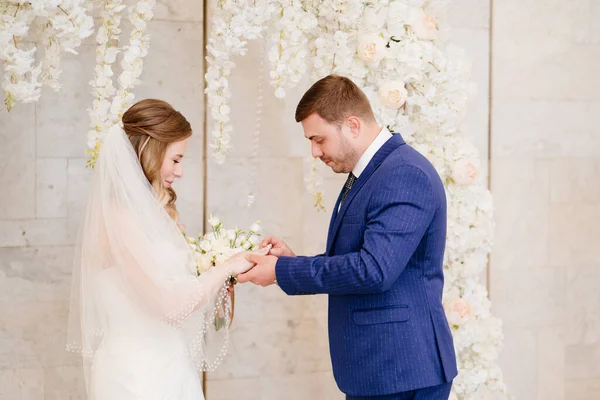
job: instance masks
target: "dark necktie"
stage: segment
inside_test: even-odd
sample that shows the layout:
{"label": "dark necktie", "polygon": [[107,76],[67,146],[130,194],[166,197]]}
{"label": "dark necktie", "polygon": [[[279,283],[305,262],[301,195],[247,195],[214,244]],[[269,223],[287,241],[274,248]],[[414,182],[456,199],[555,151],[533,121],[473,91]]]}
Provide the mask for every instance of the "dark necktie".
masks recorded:
{"label": "dark necktie", "polygon": [[350,173],[345,183],[340,202],[340,208],[343,203],[346,197],[353,185],[357,178],[355,177],[353,173]]}

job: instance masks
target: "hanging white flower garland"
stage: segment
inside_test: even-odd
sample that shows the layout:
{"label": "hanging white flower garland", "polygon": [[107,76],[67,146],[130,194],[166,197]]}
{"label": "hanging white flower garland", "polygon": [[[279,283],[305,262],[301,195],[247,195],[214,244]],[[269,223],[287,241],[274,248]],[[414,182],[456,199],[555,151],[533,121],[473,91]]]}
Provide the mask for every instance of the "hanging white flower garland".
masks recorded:
{"label": "hanging white flower garland", "polygon": [[[133,26],[129,38],[129,45],[123,48],[116,47],[119,41],[121,17],[120,13],[125,7],[122,0],[111,0],[105,2],[101,15],[101,23],[96,36],[97,45],[95,74],[94,78],[90,83],[94,99],[89,113],[91,129],[88,133],[88,148],[87,152],[90,156],[88,166],[93,168],[99,154],[102,142],[102,136],[109,127],[119,122],[123,114],[133,101],[134,96],[131,91],[135,85],[139,83],[138,79],[142,72],[143,58],[147,55],[149,46],[149,37],[146,33],[148,23],[153,17],[153,10],[156,4],[155,0],[141,0],[129,8],[129,19]],[[123,52],[121,63],[122,71],[118,78],[118,89],[114,86],[112,78],[114,74],[112,66],[121,52]]]}
{"label": "hanging white flower garland", "polygon": [[[93,33],[93,19],[88,13],[88,0],[47,0],[34,2],[0,1],[0,59],[4,65],[4,78],[2,84],[5,94],[4,105],[9,112],[17,102],[24,103],[35,102],[40,98],[42,87],[47,86],[56,91],[60,89],[59,77],[62,71],[60,67],[62,51],[77,54],[75,49],[80,46],[82,41]],[[35,43],[34,21],[39,26],[38,37],[44,50],[39,62],[35,66],[38,47]]]}
{"label": "hanging white flower garland", "polygon": [[[245,53],[245,39],[257,38],[265,31],[273,31],[270,55],[272,84],[278,97],[284,96],[286,90],[298,83],[309,64],[314,81],[331,73],[346,75],[361,87],[369,98],[379,122],[393,131],[400,132],[408,142],[432,162],[445,184],[448,202],[448,233],[444,267],[445,283],[443,303],[453,332],[460,373],[453,385],[453,398],[470,399],[484,387],[509,397],[497,361],[503,340],[500,320],[492,316],[486,288],[477,280],[486,265],[492,242],[493,222],[492,198],[479,175],[478,152],[461,130],[462,119],[470,90],[468,66],[461,51],[438,41],[439,25],[446,1],[440,0],[369,1],[360,0],[310,1],[276,0],[256,2],[265,11],[260,17],[255,14],[257,4],[228,0],[220,0],[215,11],[215,29],[209,39],[207,83],[208,100],[215,126],[214,157],[222,163],[230,143],[228,78],[233,68],[232,56]],[[306,161],[305,166],[305,183],[318,208],[322,207],[321,178],[314,162]],[[236,26],[253,33],[249,35],[234,30]]]}
{"label": "hanging white flower garland", "polygon": [[230,146],[232,128],[229,124],[230,118],[230,108],[228,104],[230,98],[229,83],[228,78],[235,65],[232,58],[237,55],[244,55],[247,50],[247,40],[253,40],[262,37],[266,29],[265,23],[270,20],[276,8],[271,0],[255,0],[251,2],[218,0],[213,15],[213,24],[206,50],[207,70],[205,75],[207,86],[205,91],[208,96],[208,106],[213,122],[213,129],[211,133],[213,140],[211,144],[213,158],[220,163],[224,162],[225,154]]}

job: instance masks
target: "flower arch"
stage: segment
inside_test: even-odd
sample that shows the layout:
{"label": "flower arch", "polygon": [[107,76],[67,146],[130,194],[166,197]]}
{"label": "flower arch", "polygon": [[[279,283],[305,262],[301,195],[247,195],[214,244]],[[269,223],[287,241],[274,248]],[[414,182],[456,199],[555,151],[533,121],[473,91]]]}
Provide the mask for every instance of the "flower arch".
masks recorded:
{"label": "flower arch", "polygon": [[[459,399],[469,399],[485,390],[495,391],[504,397],[509,397],[497,360],[503,339],[500,320],[492,315],[486,287],[478,281],[492,246],[493,220],[492,197],[479,173],[479,154],[461,126],[470,90],[469,69],[462,51],[445,43],[440,39],[446,0],[383,0],[374,2],[361,0],[218,0],[214,9],[212,31],[208,39],[206,79],[209,111],[213,122],[211,129],[213,158],[222,164],[231,145],[229,77],[234,69],[233,56],[246,54],[248,40],[268,40],[268,60],[270,67],[270,83],[277,97],[282,98],[308,73],[314,81],[332,73],[347,76],[363,89],[370,100],[379,123],[403,135],[404,139],[431,161],[445,184],[448,202],[448,233],[444,269],[446,283],[443,302],[453,333],[460,372],[453,385],[452,397]],[[312,161],[307,163],[306,187],[315,197],[316,206],[322,208],[321,180]]]}

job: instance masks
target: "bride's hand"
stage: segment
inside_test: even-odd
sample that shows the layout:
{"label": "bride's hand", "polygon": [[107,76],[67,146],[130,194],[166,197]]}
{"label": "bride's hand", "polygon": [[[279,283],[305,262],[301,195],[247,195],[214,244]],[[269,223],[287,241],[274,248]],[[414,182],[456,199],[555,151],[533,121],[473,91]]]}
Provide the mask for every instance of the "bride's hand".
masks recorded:
{"label": "bride's hand", "polygon": [[246,256],[249,252],[241,252],[235,254],[228,259],[226,263],[228,264],[231,270],[231,274],[234,276],[244,273],[251,269],[254,265],[254,264],[246,260]]}
{"label": "bride's hand", "polygon": [[250,254],[254,254],[264,256],[268,254],[270,250],[271,246],[267,246],[251,252],[241,252],[234,255],[227,260],[227,262],[231,267],[232,275],[236,276],[244,273],[251,269],[255,264],[250,262],[246,260],[246,256]]}

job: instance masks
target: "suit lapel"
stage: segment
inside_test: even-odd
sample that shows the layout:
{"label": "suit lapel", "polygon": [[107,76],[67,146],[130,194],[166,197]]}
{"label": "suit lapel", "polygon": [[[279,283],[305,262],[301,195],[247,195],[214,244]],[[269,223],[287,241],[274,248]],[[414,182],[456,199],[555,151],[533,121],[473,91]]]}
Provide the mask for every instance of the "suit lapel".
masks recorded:
{"label": "suit lapel", "polygon": [[329,249],[331,244],[330,242],[333,237],[332,232],[334,224],[335,221],[338,214],[339,205],[344,188],[343,187],[339,194],[334,207],[330,221],[327,238],[327,247],[325,248]]}
{"label": "suit lapel", "polygon": [[355,182],[345,199],[338,213],[337,210],[343,190],[338,197],[332,217],[329,228],[327,244],[327,255],[330,251],[332,246],[345,212],[348,208],[350,203],[366,182],[388,156],[396,149],[405,143],[401,136],[398,134],[394,134],[376,153],[360,176]]}

